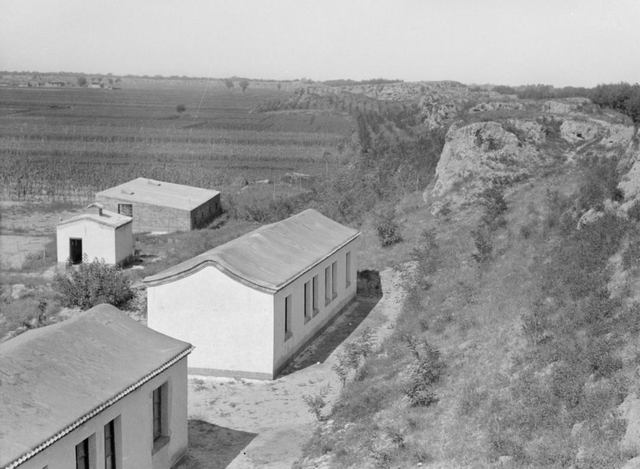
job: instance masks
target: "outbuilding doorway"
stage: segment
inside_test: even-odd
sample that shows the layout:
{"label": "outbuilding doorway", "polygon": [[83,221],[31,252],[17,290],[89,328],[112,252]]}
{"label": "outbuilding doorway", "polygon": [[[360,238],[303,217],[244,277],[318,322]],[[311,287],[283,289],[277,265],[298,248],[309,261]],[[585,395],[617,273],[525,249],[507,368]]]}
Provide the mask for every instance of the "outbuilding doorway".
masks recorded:
{"label": "outbuilding doorway", "polygon": [[83,252],[82,245],[82,238],[70,238],[69,241],[70,243],[69,258],[72,264],[78,264],[82,263]]}

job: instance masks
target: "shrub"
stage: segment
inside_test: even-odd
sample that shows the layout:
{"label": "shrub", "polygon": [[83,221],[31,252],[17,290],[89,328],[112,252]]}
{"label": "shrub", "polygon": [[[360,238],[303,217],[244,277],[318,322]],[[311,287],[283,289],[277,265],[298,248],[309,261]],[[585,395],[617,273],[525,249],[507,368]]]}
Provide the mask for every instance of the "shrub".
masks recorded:
{"label": "shrub", "polygon": [[622,255],[622,264],[625,270],[631,270],[637,268],[640,264],[640,230],[634,229],[629,234],[628,246],[625,250]]}
{"label": "shrub", "polygon": [[387,247],[402,241],[402,239],[399,226],[395,219],[396,216],[395,209],[392,205],[386,205],[379,210],[375,217],[374,224],[376,231],[382,247]]}
{"label": "shrub", "polygon": [[440,354],[439,350],[432,346],[424,339],[419,341],[409,335],[405,335],[404,339],[417,361],[412,371],[408,383],[404,386],[403,391],[410,401],[412,406],[429,406],[438,402],[438,398],[433,390],[433,385],[438,382],[444,370],[445,366]]}
{"label": "shrub", "polygon": [[480,203],[484,206],[485,210],[481,220],[491,231],[506,226],[506,220],[503,215],[506,211],[508,207],[504,198],[503,189],[498,186],[491,186],[483,191],[480,195]]}
{"label": "shrub", "polygon": [[471,230],[471,235],[474,241],[476,252],[472,253],[472,257],[476,262],[481,263],[490,260],[493,249],[493,244],[490,231],[484,227],[481,226],[474,230]]}
{"label": "shrub", "polygon": [[640,222],[640,202],[636,201],[628,210],[627,212],[629,219],[635,222]]}
{"label": "shrub", "polygon": [[326,417],[322,415],[322,409],[327,405],[326,398],[332,386],[328,383],[320,389],[317,395],[303,395],[302,398],[308,408],[309,412],[314,414],[318,421],[322,421],[326,419]]}
{"label": "shrub", "polygon": [[95,259],[90,264],[85,254],[82,264],[76,267],[68,263],[65,273],[56,273],[53,282],[53,288],[60,296],[63,305],[69,307],[78,307],[85,310],[102,303],[107,303],[118,307],[127,303],[134,295],[129,278],[123,274],[122,270],[118,267],[105,264],[104,260]]}
{"label": "shrub", "polygon": [[354,341],[344,343],[343,348],[336,356],[338,361],[332,365],[332,370],[336,373],[344,388],[347,379],[351,370],[357,371],[360,365],[361,357],[365,362],[373,351],[376,338],[375,332],[367,326],[360,337]]}

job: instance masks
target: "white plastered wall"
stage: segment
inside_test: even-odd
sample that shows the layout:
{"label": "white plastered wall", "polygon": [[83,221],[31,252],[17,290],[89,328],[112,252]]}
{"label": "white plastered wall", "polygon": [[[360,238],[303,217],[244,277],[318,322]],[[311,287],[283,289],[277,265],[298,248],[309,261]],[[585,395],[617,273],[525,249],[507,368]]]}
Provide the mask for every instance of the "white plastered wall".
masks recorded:
{"label": "white plastered wall", "polygon": [[[188,413],[187,404],[188,390],[187,359],[186,357],[97,415],[21,465],[18,469],[67,469],[75,467],[75,447],[86,438],[90,438],[90,459],[94,462],[91,467],[104,467],[104,426],[116,418],[116,456],[118,463],[117,467],[123,469],[166,469],[174,466],[186,455],[188,444]],[[152,391],[167,382],[169,404],[167,408],[168,428],[168,442],[154,453],[152,411]]]}
{"label": "white plastered wall", "polygon": [[117,228],[115,232],[115,258],[117,263],[124,263],[134,255],[134,241],[132,228],[134,224],[130,222]]}
{"label": "white plastered wall", "polygon": [[[356,295],[357,273],[357,254],[359,239],[356,238],[319,264],[276,293],[274,300],[274,371],[279,369],[332,318]],[[318,311],[315,315],[311,311],[311,318],[305,322],[304,311],[304,283],[311,281],[316,274],[318,278]],[[336,295],[329,304],[325,305],[325,268],[331,266],[332,262],[337,262]],[[285,340],[284,321],[285,299],[288,295],[292,295],[291,336]],[[351,252],[351,263],[349,285],[347,287],[346,268],[346,252]]]}
{"label": "white plastered wall", "polygon": [[148,327],[196,346],[190,356],[189,365],[193,373],[247,377],[270,377],[273,370],[273,295],[253,289],[231,278],[211,265],[186,277],[160,285],[147,287],[148,315]]}
{"label": "white plastered wall", "polygon": [[117,262],[116,257],[116,249],[115,232],[114,228],[87,220],[79,220],[79,221],[67,224],[57,226],[57,258],[59,263],[66,263],[70,255],[70,249],[69,238],[82,238],[83,255],[86,254],[91,262],[94,258],[103,259],[108,264],[114,264]]}

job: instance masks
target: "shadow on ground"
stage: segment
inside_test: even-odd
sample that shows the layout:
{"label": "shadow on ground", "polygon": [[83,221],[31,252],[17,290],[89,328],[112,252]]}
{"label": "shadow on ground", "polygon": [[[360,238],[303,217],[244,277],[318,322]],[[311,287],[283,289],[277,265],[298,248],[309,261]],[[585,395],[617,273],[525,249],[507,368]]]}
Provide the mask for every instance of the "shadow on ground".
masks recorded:
{"label": "shadow on ground", "polygon": [[216,425],[197,419],[191,419],[188,423],[188,430],[189,452],[186,462],[179,467],[183,469],[220,469],[225,468],[242,452],[258,434],[240,431]]}
{"label": "shadow on ground", "polygon": [[381,299],[382,295],[382,289],[380,277],[378,271],[367,271],[358,272],[357,296],[355,300],[330,322],[323,332],[303,350],[298,355],[280,374],[279,377],[285,376],[315,364],[324,362],[357,328],[365,319]]}

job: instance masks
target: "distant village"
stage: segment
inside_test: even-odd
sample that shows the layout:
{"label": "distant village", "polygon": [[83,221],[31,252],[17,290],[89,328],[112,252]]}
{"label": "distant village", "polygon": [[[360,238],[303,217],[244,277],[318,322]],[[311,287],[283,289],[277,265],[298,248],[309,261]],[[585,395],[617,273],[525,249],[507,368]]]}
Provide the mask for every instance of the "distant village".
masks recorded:
{"label": "distant village", "polygon": [[[273,380],[356,296],[359,232],[309,209],[282,221],[264,226],[143,280],[147,290],[147,327],[105,303],[59,323],[26,332],[0,344],[0,467],[5,469],[132,468],[172,468],[184,462],[188,449],[187,381],[189,375]],[[139,256],[136,234],[193,230],[206,226],[221,213],[220,192],[143,178],[139,178],[98,193],[83,214],[57,223],[57,264],[74,266],[98,257],[110,265],[127,266]]]}

